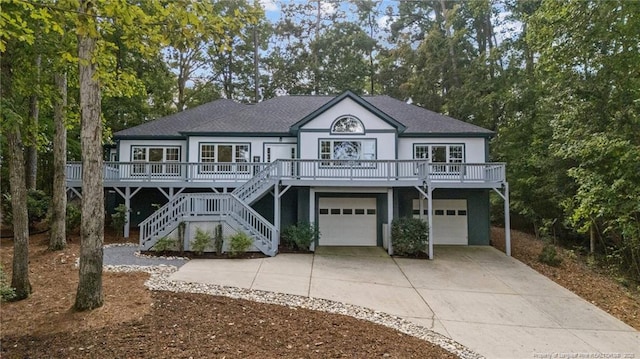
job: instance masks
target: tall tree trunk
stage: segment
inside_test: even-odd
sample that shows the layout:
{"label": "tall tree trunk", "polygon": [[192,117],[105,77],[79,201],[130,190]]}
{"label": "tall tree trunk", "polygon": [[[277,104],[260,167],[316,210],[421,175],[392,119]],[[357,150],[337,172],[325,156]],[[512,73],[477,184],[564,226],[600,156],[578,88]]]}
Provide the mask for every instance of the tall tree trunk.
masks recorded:
{"label": "tall tree trunk", "polygon": [[[254,51],[253,56],[254,56],[253,60],[254,64],[254,99],[256,104],[260,101],[259,96],[259,57],[258,34],[258,24],[253,25],[253,41]],[[256,0],[254,2],[254,6],[258,7],[260,3]]]}
{"label": "tall tree trunk", "polygon": [[592,222],[591,226],[590,227],[590,254],[594,254],[595,253],[596,241],[596,228],[594,223]]}
{"label": "tall tree trunk", "polygon": [[188,75],[190,71],[187,58],[186,60],[187,55],[184,54],[184,52],[179,52],[179,61],[178,86],[178,96],[176,106],[179,112],[185,109],[186,97],[185,93],[186,85],[188,79]]}
{"label": "tall tree trunk", "polygon": [[15,290],[16,295],[15,300],[19,300],[27,298],[31,292],[31,285],[29,279],[29,270],[28,247],[29,236],[27,204],[27,194],[25,178],[24,156],[20,130],[19,125],[15,124],[7,131],[6,137],[9,149],[10,183],[11,203],[12,207],[14,239],[13,268],[11,285]]}
{"label": "tall tree trunk", "polygon": [[[369,72],[370,80],[370,95],[374,95],[375,74],[374,63],[374,58],[373,53],[374,47],[372,46],[369,50],[369,58],[370,74]],[[369,9],[368,20],[369,21],[370,37],[372,40],[374,37],[374,28],[373,17],[371,13],[371,9]]]}
{"label": "tall tree trunk", "polygon": [[51,212],[51,228],[49,244],[49,250],[58,250],[63,249],[66,245],[66,202],[67,204],[65,171],[66,163],[66,149],[67,133],[65,119],[65,110],[67,103],[67,82],[66,73],[55,73],[55,82],[59,97],[56,98],[54,106],[54,126],[53,153],[53,194]]}
{"label": "tall tree trunk", "polygon": [[318,41],[320,37],[321,12],[321,4],[322,6],[321,0],[317,0],[317,14],[315,26],[315,45],[313,50],[314,62],[314,67],[313,71],[314,77],[313,81],[314,81],[313,87],[314,95],[320,95],[319,91],[320,65],[319,52]]}
{"label": "tall tree trunk", "polygon": [[[447,9],[445,0],[440,0],[440,5],[442,9],[442,13],[444,18],[444,29],[449,55],[450,63],[453,75],[452,77],[453,81],[453,87],[459,88],[460,82],[459,75],[457,69],[457,61],[455,51],[453,35],[451,31],[452,23],[451,25],[450,11],[455,11]],[[456,5],[454,4],[454,10]]]}
{"label": "tall tree trunk", "polygon": [[82,176],[81,241],[79,279],[74,308],[78,310],[89,310],[102,306],[104,301],[102,286],[104,225],[103,161],[102,156],[102,143],[101,104],[100,89],[97,77],[96,63],[94,59],[97,40],[91,36],[99,31],[92,17],[95,13],[92,0],[81,0],[80,5],[80,18],[85,28],[78,31],[78,39],[81,125]]}
{"label": "tall tree trunk", "polygon": [[[29,140],[27,147],[25,149],[26,185],[28,189],[36,189],[37,173],[38,164],[37,141],[39,114],[39,94],[36,92],[32,94],[29,100],[29,125],[27,129],[27,133]],[[39,53],[35,59],[34,63],[36,80],[39,84],[40,79],[41,61],[42,57]]]}

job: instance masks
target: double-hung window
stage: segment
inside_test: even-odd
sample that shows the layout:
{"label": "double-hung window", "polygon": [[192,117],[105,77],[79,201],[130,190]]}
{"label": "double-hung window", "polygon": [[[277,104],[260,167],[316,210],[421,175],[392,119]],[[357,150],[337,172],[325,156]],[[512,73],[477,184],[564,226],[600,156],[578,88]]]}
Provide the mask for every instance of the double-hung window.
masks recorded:
{"label": "double-hung window", "polygon": [[427,159],[431,165],[431,172],[444,174],[449,173],[455,174],[460,173],[461,169],[460,163],[464,162],[464,145],[460,144],[416,144],[414,147],[414,159]]}
{"label": "double-hung window", "polygon": [[248,173],[250,168],[245,163],[249,163],[250,149],[250,144],[234,144],[202,143],[200,146],[200,162],[204,163],[201,167],[201,173]]}
{"label": "double-hung window", "polygon": [[132,169],[132,175],[145,175],[149,174],[158,175],[179,175],[180,171],[179,160],[180,162],[180,147],[176,146],[165,147],[147,146],[132,146],[132,160],[134,163]]}

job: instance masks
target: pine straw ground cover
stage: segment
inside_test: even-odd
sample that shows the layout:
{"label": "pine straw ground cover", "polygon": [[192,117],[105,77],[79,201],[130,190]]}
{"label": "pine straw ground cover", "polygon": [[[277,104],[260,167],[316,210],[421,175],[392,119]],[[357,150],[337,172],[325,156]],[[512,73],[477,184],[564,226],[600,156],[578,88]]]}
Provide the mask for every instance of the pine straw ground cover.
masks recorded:
{"label": "pine straw ground cover", "polygon": [[[1,358],[36,358],[53,357],[76,358],[272,358],[340,357],[452,358],[456,356],[435,345],[376,324],[346,316],[302,309],[297,309],[209,295],[148,291],[143,284],[149,275],[141,273],[104,273],[105,306],[90,312],[75,313],[70,310],[74,300],[78,277],[75,261],[79,252],[79,241],[77,236],[71,238],[67,250],[56,252],[47,251],[46,234],[32,236],[30,243],[30,277],[34,292],[29,299],[13,303],[2,303],[0,310]],[[0,260],[9,276],[11,271],[12,240],[3,238],[0,242]],[[107,236],[106,242],[118,241],[112,236]]]}
{"label": "pine straw ground cover", "polygon": [[[615,317],[640,331],[640,293],[625,288],[609,276],[588,265],[586,258],[568,250],[556,247],[558,255],[562,258],[562,262],[557,268],[541,263],[538,259],[544,244],[541,240],[537,240],[533,235],[517,231],[512,231],[512,256],[593,304]],[[493,245],[504,252],[504,228],[492,228],[492,235]]]}

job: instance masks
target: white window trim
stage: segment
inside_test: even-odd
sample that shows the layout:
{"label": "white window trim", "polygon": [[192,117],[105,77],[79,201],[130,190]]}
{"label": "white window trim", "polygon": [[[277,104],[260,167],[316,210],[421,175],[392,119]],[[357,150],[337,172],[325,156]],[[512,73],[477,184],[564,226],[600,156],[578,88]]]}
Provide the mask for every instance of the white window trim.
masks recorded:
{"label": "white window trim", "polygon": [[[150,173],[154,175],[176,176],[180,175],[180,165],[178,164],[181,160],[181,153],[182,149],[181,146],[170,146],[142,145],[131,145],[131,162],[134,162],[131,174],[136,176],[141,175],[147,175]],[[151,149],[162,149],[162,159],[159,161],[150,161],[150,153]],[[167,149],[177,149],[178,153],[178,160],[171,160],[167,159]],[[144,159],[134,159],[134,155],[137,149],[141,149],[144,150]]]}
{"label": "white window trim", "polygon": [[[240,163],[250,163],[251,143],[235,143],[213,142],[200,142],[198,153],[199,162],[202,163],[199,167],[198,172],[204,174],[221,173],[225,174],[236,173],[241,173],[245,174],[250,172],[249,165],[237,165]],[[231,146],[232,162],[219,162],[218,159],[220,158],[219,151],[219,146]],[[202,157],[202,150],[204,146],[214,146],[214,154],[213,161],[204,161]],[[247,150],[246,153],[248,157],[237,157],[238,146],[246,146]]]}
{"label": "white window trim", "polygon": [[[356,117],[352,115],[342,115],[332,122],[330,129],[330,133],[337,135],[365,135],[365,129],[364,125],[362,121]],[[335,128],[338,123],[344,120],[349,120],[356,121],[359,125],[360,130],[356,131],[336,131]]]}
{"label": "white window trim", "polygon": [[[318,158],[324,161],[320,163],[321,168],[348,166],[354,166],[370,168],[375,168],[375,162],[366,162],[369,160],[377,160],[377,141],[374,139],[368,139],[358,138],[354,139],[348,138],[342,138],[338,139],[330,138],[318,139]],[[363,151],[365,142],[373,142],[373,149],[372,158],[363,159],[363,158],[351,160],[341,160],[334,158],[335,145],[340,142],[356,142],[360,143],[361,152]],[[329,154],[330,158],[322,158],[323,153],[322,148],[323,142],[329,142]],[[331,162],[337,160],[341,162]]]}
{"label": "white window trim", "polygon": [[[427,159],[430,164],[436,164],[432,167],[435,173],[450,174],[460,174],[461,166],[454,165],[460,163],[465,163],[466,148],[464,143],[414,143],[413,150],[413,155],[414,159]],[[433,162],[432,159],[433,149],[436,147],[445,147],[445,155],[446,159],[445,162]],[[419,147],[424,149],[425,147],[429,158],[417,158],[417,150]],[[461,158],[455,157],[452,156],[452,148],[461,148]],[[436,165],[438,164],[443,164],[440,166]]]}

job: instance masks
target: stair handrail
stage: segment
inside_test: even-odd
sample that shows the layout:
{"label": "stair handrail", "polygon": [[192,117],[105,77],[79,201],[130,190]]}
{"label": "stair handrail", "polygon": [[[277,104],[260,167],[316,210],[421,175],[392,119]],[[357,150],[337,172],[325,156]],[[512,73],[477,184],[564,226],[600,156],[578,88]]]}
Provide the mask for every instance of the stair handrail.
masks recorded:
{"label": "stair handrail", "polygon": [[180,216],[184,215],[185,211],[184,204],[188,198],[186,194],[181,194],[176,196],[139,224],[140,232],[140,244],[143,248],[147,241],[160,233],[165,226],[162,227],[157,225],[158,222],[164,222],[165,224],[176,221]]}
{"label": "stair handrail", "polygon": [[231,193],[190,193],[177,195],[172,201],[170,201],[145,220],[140,225],[140,243],[141,247],[146,248],[147,242],[164,231],[170,230],[176,226],[180,218],[186,216],[192,216],[198,214],[204,214],[201,209],[195,210],[197,206],[194,204],[194,200],[210,197],[226,199],[227,203],[211,213],[229,216],[239,223],[245,226],[256,239],[256,244],[266,255],[274,255],[276,250],[277,231],[276,227],[263,217],[249,205]]}
{"label": "stair handrail", "polygon": [[[247,203],[239,198],[233,193],[228,194],[231,199],[228,212],[233,215],[234,219],[249,227],[253,232],[267,248],[268,252],[267,255],[274,255],[277,248],[277,227],[267,220]],[[247,218],[233,208],[231,208],[234,204],[239,206],[250,216]]]}
{"label": "stair handrail", "polygon": [[[140,223],[140,245],[144,248],[147,242],[162,232],[175,225],[180,217],[192,215],[194,208],[192,199],[213,196],[227,197],[230,199],[226,211],[226,215],[231,215],[237,221],[248,227],[264,247],[265,254],[274,255],[277,250],[277,228],[251,207],[247,201],[257,190],[263,186],[269,187],[280,178],[279,174],[280,160],[272,162],[256,174],[248,181],[230,193],[222,194],[212,193],[206,194],[202,193],[184,194],[178,195]],[[246,219],[238,208],[233,208],[234,204],[239,206],[250,217]],[[185,206],[186,202],[190,205]]]}
{"label": "stair handrail", "polygon": [[263,182],[271,183],[271,181],[278,180],[280,176],[279,177],[278,171],[280,160],[275,160],[261,170],[257,173],[249,180],[231,192],[239,199],[244,202],[255,191],[251,190],[257,185]]}

